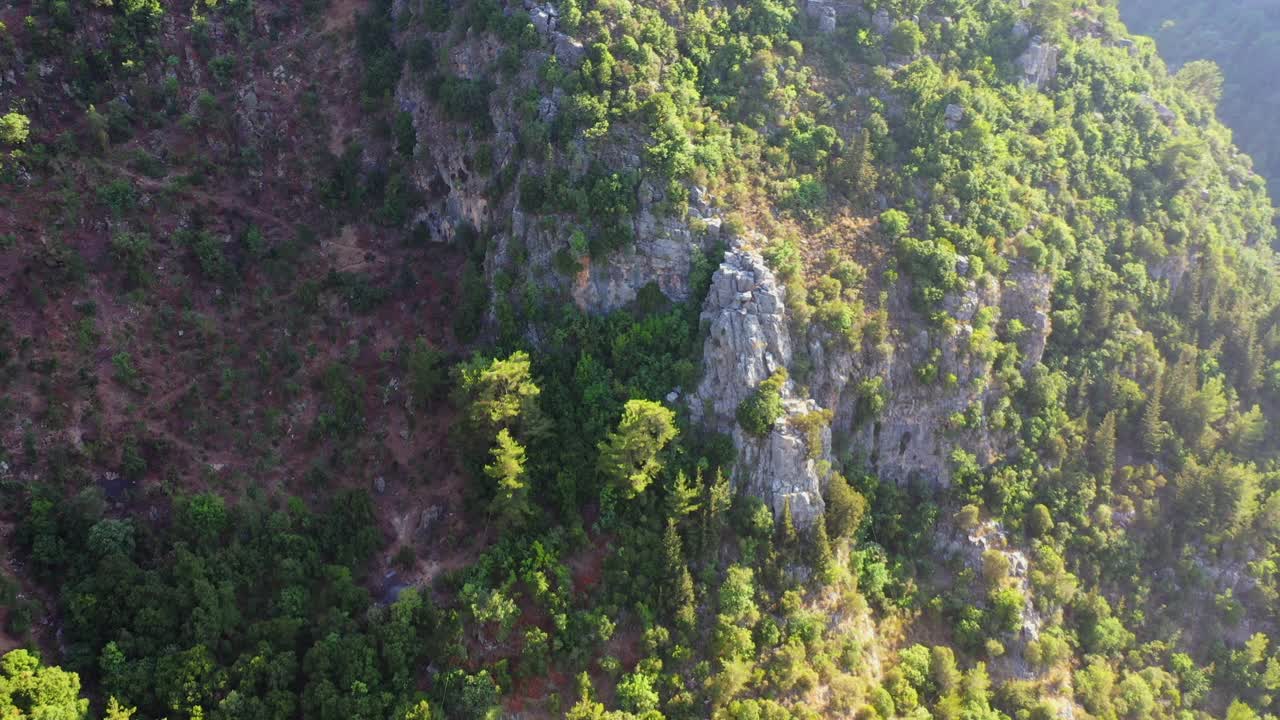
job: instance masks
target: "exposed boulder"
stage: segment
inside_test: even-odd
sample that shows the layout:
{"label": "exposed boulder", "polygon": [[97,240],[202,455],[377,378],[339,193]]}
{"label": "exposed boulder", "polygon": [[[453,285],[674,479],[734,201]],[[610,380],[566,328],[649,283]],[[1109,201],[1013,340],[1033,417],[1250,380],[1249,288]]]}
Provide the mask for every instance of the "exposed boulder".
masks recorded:
{"label": "exposed boulder", "polygon": [[578,66],[585,56],[585,48],[582,42],[564,33],[553,32],[554,54],[563,66],[571,68]]}
{"label": "exposed boulder", "polygon": [[894,25],[894,21],[888,10],[881,8],[874,13],[871,19],[871,27],[877,34],[886,35],[893,30]]}
{"label": "exposed boulder", "polygon": [[825,481],[820,463],[826,457],[830,442],[830,429],[825,429],[821,436],[821,447],[811,449],[807,436],[793,420],[820,409],[812,400],[790,400],[783,403],[787,413],[776,422],[771,432],[763,438],[752,436],[739,427],[733,433],[735,445],[739,451],[739,466],[733,475],[735,484],[742,492],[761,498],[779,517],[788,503],[795,526],[808,529],[822,516],[825,506],[821,491]]}
{"label": "exposed boulder", "polygon": [[1046,42],[1039,35],[1032,39],[1028,48],[1020,57],[1018,62],[1023,72],[1023,79],[1026,84],[1033,85],[1042,90],[1055,80],[1057,75],[1060,50],[1057,46]]}
{"label": "exposed boulder", "polygon": [[837,17],[835,9],[827,6],[818,17],[818,31],[824,34],[831,34],[835,32],[837,28]]}

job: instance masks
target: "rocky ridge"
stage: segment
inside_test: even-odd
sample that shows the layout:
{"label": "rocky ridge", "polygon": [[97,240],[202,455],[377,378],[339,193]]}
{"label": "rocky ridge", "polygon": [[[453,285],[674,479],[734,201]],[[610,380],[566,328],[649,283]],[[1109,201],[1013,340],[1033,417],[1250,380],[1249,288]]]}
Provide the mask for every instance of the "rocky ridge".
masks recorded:
{"label": "rocky ridge", "polygon": [[784,413],[762,439],[746,432],[735,419],[736,410],[769,375],[786,368],[792,362],[792,344],[785,304],[785,291],[759,254],[747,248],[742,241],[735,238],[714,276],[701,318],[709,333],[704,346],[703,380],[688,402],[694,419],[707,427],[731,435],[738,452],[738,464],[731,476],[736,487],[765,501],[778,516],[788,504],[797,527],[810,527],[824,512],[822,489],[830,462],[830,428],[825,428],[814,437],[800,429],[798,420],[822,409],[791,380],[783,388]]}
{"label": "rocky ridge", "polygon": [[[475,132],[448,121],[415,83],[405,78],[398,89],[397,104],[412,117],[419,136],[436,138],[429,148],[419,147],[413,159],[413,181],[429,202],[419,218],[433,240],[449,243],[467,226],[494,229],[484,267],[491,286],[500,273],[512,272],[542,289],[568,296],[585,312],[606,313],[629,305],[651,284],[674,302],[691,300],[693,268],[723,242],[728,245],[703,306],[702,320],[708,332],[703,355],[703,380],[687,401],[693,419],[709,429],[731,435],[738,452],[737,487],[763,498],[778,514],[789,501],[796,524],[807,524],[822,511],[823,479],[835,456],[861,456],[885,481],[945,485],[950,481],[950,448],[963,447],[985,466],[997,457],[1006,438],[986,421],[1003,390],[993,378],[992,359],[973,353],[974,318],[982,308],[997,308],[1000,320],[1018,319],[1026,329],[1017,339],[1024,375],[1041,359],[1049,332],[1049,283],[1044,273],[1016,266],[1003,283],[970,280],[967,288],[949,297],[944,306],[955,322],[926,329],[908,303],[908,282],[890,289],[890,337],[876,348],[850,348],[816,325],[794,329],[783,288],[756,249],[766,246],[764,237],[740,238],[723,233],[718,210],[703,188],[690,188],[688,207],[673,216],[665,190],[646,178],[639,183],[631,227],[633,243],[605,256],[589,257],[572,247],[572,223],[527,213],[516,204],[493,205],[486,197],[486,181],[470,168]],[[743,432],[735,420],[736,407],[765,379],[781,368],[793,369],[799,352],[808,371],[784,389],[785,415],[764,438]],[[496,164],[514,155],[519,119],[510,98],[497,91],[489,99],[494,131],[488,141]],[[447,58],[452,74],[469,78],[496,58],[497,48],[480,36],[456,45]],[[620,171],[640,170],[642,137],[631,143],[618,141],[596,160]],[[553,7],[529,4],[536,30],[547,38],[553,55],[561,34]],[[873,417],[859,408],[863,383],[879,378],[885,406]],[[866,13],[859,4],[810,0],[805,11],[821,16]],[[584,140],[562,150],[581,171],[589,154]],[[830,425],[819,432],[802,431],[822,409],[830,410]],[[955,416],[977,408],[978,427],[955,427]],[[545,97],[538,113],[554,118],[563,99]],[[1036,82],[1052,71],[1049,51],[1042,62],[1032,63]],[[934,363],[942,380],[923,382],[917,372]],[[884,17],[862,17],[886,33],[891,27]],[[965,275],[969,259],[960,257],[956,269]],[[578,266],[565,268],[566,256]]]}

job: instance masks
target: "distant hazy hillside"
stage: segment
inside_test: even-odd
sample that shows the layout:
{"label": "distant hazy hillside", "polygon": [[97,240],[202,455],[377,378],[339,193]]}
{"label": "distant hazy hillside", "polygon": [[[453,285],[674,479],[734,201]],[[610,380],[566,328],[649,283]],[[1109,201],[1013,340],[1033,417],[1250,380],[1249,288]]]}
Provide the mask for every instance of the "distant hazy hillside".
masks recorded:
{"label": "distant hazy hillside", "polygon": [[1275,79],[1280,67],[1280,5],[1270,0],[1123,0],[1120,5],[1123,18],[1134,32],[1156,37],[1162,55],[1174,70],[1188,62],[1204,58],[1217,62],[1224,71],[1225,79],[1219,117],[1235,131],[1237,143],[1254,158],[1258,171],[1268,178],[1273,198],[1280,175],[1280,143],[1274,131],[1280,103],[1280,86]]}

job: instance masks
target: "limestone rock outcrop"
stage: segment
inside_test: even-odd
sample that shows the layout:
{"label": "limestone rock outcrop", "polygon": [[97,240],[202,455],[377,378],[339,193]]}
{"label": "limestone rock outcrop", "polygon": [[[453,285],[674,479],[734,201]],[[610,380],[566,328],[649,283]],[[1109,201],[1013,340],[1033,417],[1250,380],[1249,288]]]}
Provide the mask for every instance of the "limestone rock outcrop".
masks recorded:
{"label": "limestone rock outcrop", "polygon": [[822,429],[817,448],[809,446],[810,441],[795,420],[820,409],[813,400],[792,400],[784,402],[785,412],[765,438],[755,438],[738,426],[733,433],[734,442],[739,451],[739,466],[732,475],[737,487],[745,493],[760,498],[779,516],[788,505],[797,528],[811,528],[825,510],[821,487],[825,484],[823,461],[829,462],[830,428]]}
{"label": "limestone rock outcrop", "polygon": [[1030,45],[1019,59],[1019,64],[1022,69],[1024,82],[1043,90],[1055,79],[1057,75],[1060,50],[1057,46],[1046,42],[1041,37],[1037,36],[1031,39]]}
{"label": "limestone rock outcrop", "polygon": [[[1051,328],[1048,276],[1030,267],[1015,266],[1004,283],[972,282],[967,289],[947,297],[943,307],[955,323],[924,329],[901,289],[889,300],[891,335],[879,348],[849,349],[820,330],[811,331],[805,346],[812,371],[807,381],[817,402],[835,413],[832,426],[840,452],[862,458],[883,480],[903,484],[914,482],[943,486],[950,482],[952,450],[959,448],[973,454],[981,466],[995,461],[1007,439],[1007,430],[992,426],[994,404],[1006,394],[992,372],[992,359],[982,353],[974,324],[982,308],[998,308],[998,324],[1017,318],[1025,328],[1015,340],[1021,357],[1020,370],[1025,374],[1041,360]],[[879,383],[883,406],[873,415],[861,396],[867,381]],[[977,425],[957,425],[956,416],[977,414]],[[920,377],[923,368],[932,368],[932,380]]]}
{"label": "limestone rock outcrop", "polygon": [[730,476],[737,490],[759,497],[779,516],[788,504],[797,528],[811,527],[824,512],[822,491],[824,466],[830,455],[830,429],[824,428],[814,436],[800,428],[799,419],[821,410],[812,399],[797,397],[798,387],[790,381],[783,387],[784,413],[764,437],[753,436],[738,425],[735,417],[738,406],[771,374],[788,366],[793,354],[785,307],[785,292],[761,257],[735,240],[712,280],[701,318],[710,330],[704,346],[704,374],[700,385],[689,401],[694,419],[715,430],[731,434],[739,459]]}
{"label": "limestone rock outcrop", "polygon": [[720,432],[730,433],[736,425],[735,414],[738,407],[760,383],[775,372],[788,366],[792,358],[792,346],[785,313],[784,291],[759,254],[745,249],[739,244],[727,252],[713,278],[701,318],[709,329],[703,352],[704,372],[701,384],[690,402],[693,418]]}

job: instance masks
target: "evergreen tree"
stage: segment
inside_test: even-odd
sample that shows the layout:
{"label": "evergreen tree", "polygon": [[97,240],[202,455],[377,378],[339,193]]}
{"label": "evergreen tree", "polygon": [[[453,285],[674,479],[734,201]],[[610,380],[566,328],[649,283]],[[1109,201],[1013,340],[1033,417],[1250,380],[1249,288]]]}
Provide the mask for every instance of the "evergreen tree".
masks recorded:
{"label": "evergreen tree", "polygon": [[778,537],[776,545],[778,549],[785,558],[789,560],[793,559],[798,545],[798,535],[793,516],[790,497],[785,497],[780,521],[776,524]]}
{"label": "evergreen tree", "polygon": [[864,127],[857,132],[847,154],[841,162],[838,174],[839,189],[850,197],[864,201],[874,196],[879,180],[873,153],[870,131]]}
{"label": "evergreen tree", "polygon": [[1106,414],[1093,436],[1091,460],[1093,473],[1098,477],[1100,486],[1108,488],[1115,470],[1116,460],[1116,436],[1117,414],[1114,410]]}
{"label": "evergreen tree", "polygon": [[846,479],[840,473],[832,473],[828,482],[826,502],[826,515],[832,536],[838,540],[853,536],[860,527],[867,512],[867,501],[863,496],[851,487]]}
{"label": "evergreen tree", "polygon": [[706,498],[703,504],[703,511],[702,534],[700,545],[700,554],[706,559],[715,549],[726,526],[726,514],[731,502],[731,490],[728,480],[718,467],[713,482],[706,486]]}
{"label": "evergreen tree", "polygon": [[643,492],[662,469],[659,454],[677,434],[674,412],[653,401],[634,399],[626,403],[622,417],[616,430],[611,432],[599,445],[600,455],[599,466],[603,475],[621,490],[624,497],[633,498]]}
{"label": "evergreen tree", "polygon": [[108,699],[104,720],[131,720],[137,712],[135,708],[128,708],[120,704],[114,696]]}
{"label": "evergreen tree", "polygon": [[1236,361],[1230,364],[1234,370],[1234,382],[1242,397],[1254,397],[1261,388],[1266,364],[1266,354],[1259,336],[1257,325],[1244,308],[1233,308],[1232,315],[1241,319],[1240,324],[1243,328],[1243,334],[1233,336],[1233,355]]}
{"label": "evergreen tree", "polygon": [[668,518],[679,521],[699,510],[700,506],[698,501],[699,489],[702,484],[702,471],[699,467],[695,476],[695,483],[689,483],[686,473],[682,470],[676,473],[675,477],[667,484],[666,507]]}
{"label": "evergreen tree", "polygon": [[826,526],[825,515],[816,518],[812,532],[812,566],[815,573],[825,582],[829,582],[833,572],[835,563]]}
{"label": "evergreen tree", "polygon": [[502,527],[518,527],[533,511],[528,492],[528,484],[525,477],[526,452],[524,447],[505,428],[499,431],[495,445],[491,452],[493,461],[484,467],[484,473],[496,484],[495,493],[490,509]]}
{"label": "evergreen tree", "polygon": [[664,563],[662,595],[665,608],[681,629],[687,630],[692,629],[695,621],[695,601],[692,578],[683,554],[681,539],[675,521],[669,519],[663,539],[663,559]]}
{"label": "evergreen tree", "polygon": [[80,697],[80,679],[78,675],[53,666],[42,666],[38,657],[26,650],[21,649],[10,652],[0,658],[0,717],[7,719],[38,718],[58,718],[77,719],[87,717],[89,701]]}
{"label": "evergreen tree", "polygon": [[467,408],[467,422],[476,433],[489,438],[501,428],[514,428],[519,438],[526,441],[531,437],[544,433],[548,428],[547,422],[540,412],[538,401],[541,391],[532,376],[530,356],[525,352],[519,351],[502,360],[477,357],[458,367],[457,403]]}
{"label": "evergreen tree", "polygon": [[1162,418],[1163,412],[1163,373],[1156,377],[1154,386],[1151,391],[1141,421],[1141,429],[1143,446],[1149,455],[1154,457],[1159,455],[1163,446],[1166,435],[1165,426]]}

